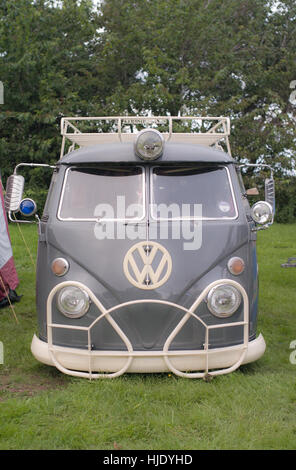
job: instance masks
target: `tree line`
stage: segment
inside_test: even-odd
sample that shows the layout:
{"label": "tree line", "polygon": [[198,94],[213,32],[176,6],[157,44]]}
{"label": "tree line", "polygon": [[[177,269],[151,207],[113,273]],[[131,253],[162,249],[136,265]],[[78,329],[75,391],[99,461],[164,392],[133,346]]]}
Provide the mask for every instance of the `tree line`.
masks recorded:
{"label": "tree line", "polygon": [[[145,115],[149,112],[155,115],[174,115],[229,116],[231,120],[231,145],[233,156],[242,162],[271,164],[283,190],[289,193],[289,220],[296,220],[295,183],[291,173],[295,168],[296,145],[295,140],[296,102],[291,98],[296,77],[296,4],[294,0],[275,1],[267,0],[134,0],[17,0],[0,0],[0,80],[4,86],[4,104],[0,104],[0,168],[4,182],[17,162],[25,161],[54,163],[58,159],[61,142],[60,119],[64,116]],[[41,168],[29,172],[26,186],[45,193],[49,177]],[[253,178],[251,170],[247,177]]]}

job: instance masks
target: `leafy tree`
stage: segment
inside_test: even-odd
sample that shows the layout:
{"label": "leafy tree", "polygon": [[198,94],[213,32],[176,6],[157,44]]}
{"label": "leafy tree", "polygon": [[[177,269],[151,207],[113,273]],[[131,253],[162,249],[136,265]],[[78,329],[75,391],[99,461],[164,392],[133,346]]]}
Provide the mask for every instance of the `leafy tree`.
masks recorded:
{"label": "leafy tree", "polygon": [[1,2],[0,43],[0,76],[5,88],[5,103],[0,108],[0,130],[1,134],[0,155],[0,164],[4,175],[19,161],[51,162],[57,160],[60,143],[59,129],[60,119],[63,115],[87,114],[91,110],[90,97],[95,87],[92,75],[92,63],[91,56],[93,44],[96,39],[97,19],[92,10],[92,2],[86,0],[79,2],[72,0],[64,0],[59,8],[54,1],[38,0],[34,2],[30,0],[6,0]]}
{"label": "leafy tree", "polygon": [[[264,162],[275,166],[277,174],[287,176],[287,171],[295,167],[295,106],[289,101],[291,81],[296,79],[296,5],[294,0],[275,2],[264,0],[159,0],[106,0],[94,3],[90,0],[2,0],[0,7],[0,78],[5,88],[5,104],[0,106],[0,163],[2,172],[6,177],[17,162],[24,161],[52,162],[57,160],[61,141],[59,129],[61,116],[137,114],[174,115],[225,115],[231,118],[231,146],[234,157],[245,162]],[[48,180],[39,169],[30,174],[35,185],[40,187],[43,179]]]}
{"label": "leafy tree", "polygon": [[[135,61],[129,69],[134,75],[131,85],[122,80],[118,81],[112,94],[107,100],[110,111],[144,113],[150,110],[155,114],[227,115],[232,119],[232,135],[231,140],[234,156],[244,161],[273,163],[280,174],[283,169],[291,169],[295,163],[295,121],[291,115],[293,110],[288,98],[290,93],[289,84],[296,76],[295,51],[296,4],[291,1],[284,2],[281,8],[274,10],[270,4],[261,0],[226,1],[214,0],[194,0],[122,1],[108,0],[103,3],[103,23],[105,27],[106,60],[111,62],[117,44],[125,44],[128,37],[128,47]],[[120,20],[120,27],[114,20],[114,9]],[[136,42],[130,41],[133,31]],[[121,29],[126,25],[126,30]]]}

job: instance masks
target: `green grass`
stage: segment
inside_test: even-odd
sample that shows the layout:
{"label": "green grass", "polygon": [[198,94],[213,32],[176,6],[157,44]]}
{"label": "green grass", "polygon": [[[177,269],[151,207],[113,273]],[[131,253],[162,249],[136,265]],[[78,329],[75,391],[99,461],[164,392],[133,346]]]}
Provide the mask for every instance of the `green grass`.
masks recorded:
{"label": "green grass", "polygon": [[[257,362],[243,367],[231,374],[217,377],[209,383],[199,380],[182,379],[169,374],[141,375],[127,375],[111,380],[91,381],[65,376],[55,369],[38,363],[30,353],[30,342],[36,329],[35,294],[35,283],[33,267],[16,226],[10,226],[15,260],[20,280],[18,291],[23,297],[20,303],[15,305],[15,310],[20,323],[16,323],[9,309],[0,310],[0,339],[4,345],[4,364],[0,366],[0,449],[121,449],[178,450],[203,449],[296,449],[296,366],[290,363],[290,342],[296,338],[296,268],[285,269],[280,266],[291,256],[296,256],[296,225],[274,225],[269,230],[258,233],[258,247],[260,282],[260,313],[258,327],[265,337],[267,348],[265,355]],[[37,239],[36,227],[26,226],[21,229],[35,254]]]}

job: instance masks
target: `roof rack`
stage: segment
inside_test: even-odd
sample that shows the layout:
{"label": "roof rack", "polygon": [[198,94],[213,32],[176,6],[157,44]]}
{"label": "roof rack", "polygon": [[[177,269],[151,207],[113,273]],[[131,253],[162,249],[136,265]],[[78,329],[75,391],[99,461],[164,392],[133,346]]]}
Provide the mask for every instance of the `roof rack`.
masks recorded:
{"label": "roof rack", "polygon": [[120,116],[116,117],[65,117],[61,119],[61,135],[63,136],[60,159],[65,153],[66,138],[72,143],[67,152],[74,150],[76,145],[80,147],[99,144],[122,142],[134,142],[135,134],[139,131],[139,127],[144,128],[158,128],[164,137],[165,141],[184,143],[190,143],[199,144],[207,146],[214,146],[223,150],[222,143],[226,146],[226,151],[231,155],[228,136],[230,135],[230,119],[227,117],[167,116],[144,117],[140,116]]}

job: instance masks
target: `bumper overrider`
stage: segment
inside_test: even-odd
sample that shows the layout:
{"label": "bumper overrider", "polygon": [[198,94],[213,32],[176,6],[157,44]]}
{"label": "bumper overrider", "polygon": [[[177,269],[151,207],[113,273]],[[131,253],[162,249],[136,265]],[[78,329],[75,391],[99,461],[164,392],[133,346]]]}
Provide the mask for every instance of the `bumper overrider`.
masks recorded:
{"label": "bumper overrider", "polygon": [[[63,282],[54,287],[48,296],[47,305],[47,342],[41,340],[34,335],[31,346],[31,351],[37,360],[48,365],[54,366],[62,372],[69,375],[93,379],[100,378],[111,378],[119,376],[125,373],[147,373],[170,372],[182,377],[191,378],[204,378],[229,373],[237,369],[240,365],[252,362],[260,358],[264,353],[266,347],[264,339],[261,333],[255,340],[249,341],[249,305],[247,293],[238,282],[228,279],[220,279],[207,286],[189,309],[177,304],[167,301],[147,299],[131,301],[106,309],[89,288],[80,282],[74,281]],[[163,304],[178,308],[184,312],[183,317],[167,338],[161,351],[134,351],[131,342],[112,317],[111,312],[127,306],[148,303]],[[89,326],[76,326],[53,323],[52,318],[52,302],[55,295],[60,289],[68,286],[76,286],[86,291],[92,301],[101,313]],[[224,282],[232,285],[240,291],[243,301],[243,320],[221,324],[207,325],[194,312],[213,287]],[[205,335],[204,350],[169,350],[172,341],[191,317],[202,324],[205,329]],[[91,329],[104,317],[114,329],[126,346],[126,351],[102,351],[92,350]],[[214,329],[231,327],[241,325],[243,328],[243,343],[233,346],[211,349],[209,347],[209,332]],[[54,328],[81,330],[87,332],[88,342],[87,349],[74,348],[58,346],[53,344],[52,333]]]}

